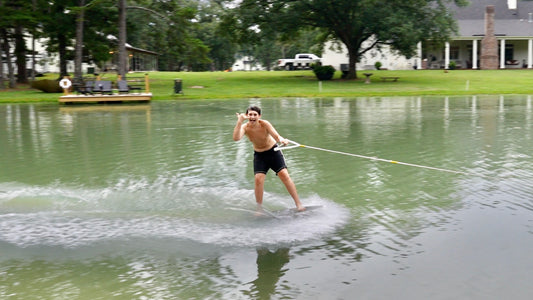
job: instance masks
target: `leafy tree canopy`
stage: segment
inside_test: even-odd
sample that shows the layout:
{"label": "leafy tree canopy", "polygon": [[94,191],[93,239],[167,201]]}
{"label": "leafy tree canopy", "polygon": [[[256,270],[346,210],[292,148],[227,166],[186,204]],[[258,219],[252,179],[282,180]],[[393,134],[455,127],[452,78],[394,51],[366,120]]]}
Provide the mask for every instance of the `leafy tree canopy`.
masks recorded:
{"label": "leafy tree canopy", "polygon": [[371,49],[387,45],[408,57],[414,56],[417,42],[430,39],[437,42],[446,40],[457,29],[455,21],[449,10],[449,4],[466,5],[466,0],[311,0],[243,0],[236,9],[238,17],[234,22],[234,26],[245,29],[243,36],[257,32],[274,28],[286,38],[305,28],[313,28],[320,30],[322,39],[332,39],[345,45],[348,51],[350,70],[347,78],[356,78],[355,64],[363,54]]}

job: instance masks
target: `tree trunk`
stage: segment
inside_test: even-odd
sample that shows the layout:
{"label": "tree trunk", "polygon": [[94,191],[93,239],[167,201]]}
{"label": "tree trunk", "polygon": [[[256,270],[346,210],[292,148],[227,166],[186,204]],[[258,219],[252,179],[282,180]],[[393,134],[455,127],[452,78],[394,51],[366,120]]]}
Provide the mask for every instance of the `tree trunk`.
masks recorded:
{"label": "tree trunk", "polygon": [[[0,90],[6,89],[5,88],[4,77],[4,73],[3,62],[1,59],[3,57],[2,53],[3,53],[2,47],[0,46]],[[2,38],[0,35],[0,43],[1,45]]]}
{"label": "tree trunk", "polygon": [[120,76],[124,79],[126,78],[127,68],[127,59],[128,57],[126,49],[126,37],[127,33],[126,28],[126,0],[119,0],[119,35],[118,42],[119,52],[118,71]]}
{"label": "tree trunk", "polygon": [[346,75],[346,79],[357,79],[356,67],[357,59],[357,55],[354,50],[350,49],[348,51],[350,52],[348,53],[349,59],[349,71],[347,77]]}
{"label": "tree trunk", "polygon": [[[267,70],[268,71],[272,70],[271,69],[271,67],[273,63],[270,55],[266,55],[265,58],[265,62]],[[253,59],[252,64],[255,64],[256,61],[254,57],[254,61]]]}
{"label": "tree trunk", "polygon": [[75,63],[74,78],[75,82],[80,83],[84,80],[82,80],[83,75],[82,70],[83,54],[84,20],[85,10],[84,5],[85,7],[85,0],[79,0],[77,5],[81,8],[77,15],[76,22],[76,33],[75,56]]}
{"label": "tree trunk", "polygon": [[35,30],[33,30],[32,33],[32,62],[31,77],[31,81],[34,81],[35,79],[36,67],[36,63],[35,46]]}
{"label": "tree trunk", "polygon": [[64,77],[69,75],[67,71],[67,63],[66,38],[64,34],[59,33],[58,37],[59,55],[60,60],[59,64],[60,70],[60,79]]}
{"label": "tree trunk", "polygon": [[[3,60],[3,54],[2,56],[3,50],[3,41],[2,43],[4,36],[4,29],[1,29],[0,32],[0,88],[1,90],[5,89],[4,77]],[[0,0],[0,7],[3,7],[3,2]]]}
{"label": "tree trunk", "polygon": [[15,88],[16,86],[16,82],[14,74],[14,70],[11,56],[10,51],[9,41],[8,34],[6,29],[2,29],[2,37],[3,41],[2,45],[4,54],[5,52],[7,63],[8,71],[9,83],[8,87],[11,88]]}
{"label": "tree trunk", "polygon": [[[35,81],[36,69],[36,64],[35,45],[35,35],[36,31],[35,28],[32,28],[31,33],[32,31],[32,49],[31,47],[32,53],[32,65],[31,80],[34,81]],[[32,0],[32,11],[35,13],[37,6],[36,0]]]}
{"label": "tree trunk", "polygon": [[17,68],[17,83],[28,83],[26,68],[26,46],[23,32],[23,28],[20,24],[15,27],[15,52]]}

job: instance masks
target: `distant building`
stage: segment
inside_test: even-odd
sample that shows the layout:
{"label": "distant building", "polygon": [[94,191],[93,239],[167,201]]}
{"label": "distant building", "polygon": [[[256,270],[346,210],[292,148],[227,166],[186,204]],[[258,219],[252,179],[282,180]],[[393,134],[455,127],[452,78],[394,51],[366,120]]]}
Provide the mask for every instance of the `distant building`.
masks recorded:
{"label": "distant building", "polygon": [[236,59],[232,66],[232,71],[251,71],[264,70],[267,69],[263,67],[254,57],[248,56],[243,56]]}
{"label": "distant building", "polygon": [[[382,52],[373,50],[366,53],[357,65],[357,70],[371,69],[376,61],[380,61],[383,68],[396,70],[420,68],[435,69],[447,69],[451,66],[459,68],[480,69],[483,45],[482,41],[486,36],[486,22],[492,23],[492,29],[494,37],[488,46],[497,52],[496,62],[499,69],[519,68],[533,68],[533,1],[506,0],[469,0],[470,4],[465,7],[458,7],[451,3],[450,7],[458,23],[458,35],[453,37],[445,44],[444,48],[437,48],[429,42],[424,45],[419,42],[417,54],[414,58],[409,59],[395,53],[385,46]],[[323,64],[333,66],[339,70],[341,64],[348,64],[347,50],[342,46],[340,50],[332,50],[329,42],[322,57]],[[489,5],[492,7],[493,15],[487,14]]]}
{"label": "distant building", "polygon": [[[453,7],[455,16],[458,22],[459,34],[451,39],[443,49],[429,50],[426,54],[419,50],[420,61],[427,58],[427,68],[437,69],[442,68],[449,68],[452,61],[459,68],[479,69],[483,67],[486,69],[531,68],[533,64],[533,1],[503,0],[470,0],[470,5],[463,8]],[[482,66],[483,48],[491,47],[496,60],[496,66],[488,65]],[[489,29],[485,25],[490,25]]]}
{"label": "distant building", "polygon": [[[395,52],[388,47],[383,47],[380,51],[376,49],[372,49],[365,54],[356,65],[357,70],[370,70],[375,69],[374,64],[378,61],[382,63],[382,69],[401,70],[408,69],[412,69],[416,63],[416,59],[408,59],[404,56]],[[340,43],[329,42],[325,45],[321,60],[322,65],[330,65],[339,70],[341,70],[341,65],[347,65],[349,61],[348,53],[344,45]],[[370,41],[366,41],[363,46],[372,42]]]}
{"label": "distant building", "polygon": [[[126,49],[128,53],[128,62],[127,71],[158,71],[158,53],[151,51],[143,49],[133,47],[126,43]],[[116,70],[118,67],[118,52],[114,50],[113,55],[111,60],[105,63],[104,69],[108,71],[111,70]]]}
{"label": "distant building", "polygon": [[[154,71],[158,70],[158,53],[151,51],[134,47],[126,43],[126,49],[128,53],[128,65],[127,69],[130,71]],[[59,54],[55,53],[47,53],[44,39],[36,39],[34,45],[36,65],[35,66],[36,73],[59,73]],[[96,64],[82,63],[82,70],[84,73],[114,71],[117,69],[118,61],[118,53],[112,52],[112,59],[104,64],[103,69],[100,70]],[[70,59],[67,63],[67,73],[74,73],[74,61]],[[32,70],[32,55],[27,54],[26,65],[28,70]],[[33,49],[31,36],[26,39],[26,47],[29,49],[28,53],[31,53]],[[7,68],[6,57],[3,52],[2,62],[4,63],[4,73],[7,73]],[[14,54],[12,55],[13,65],[17,73]],[[11,51],[15,50],[12,46]],[[110,40],[114,40],[111,36]]]}

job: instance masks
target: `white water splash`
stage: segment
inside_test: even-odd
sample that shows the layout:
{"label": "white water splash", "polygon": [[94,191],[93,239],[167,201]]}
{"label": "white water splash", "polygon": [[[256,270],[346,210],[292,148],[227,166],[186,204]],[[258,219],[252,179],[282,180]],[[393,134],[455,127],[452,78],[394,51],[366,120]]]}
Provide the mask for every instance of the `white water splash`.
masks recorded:
{"label": "white water splash", "polygon": [[[348,221],[349,215],[347,210],[331,201],[315,196],[301,199],[307,205],[322,205],[320,209],[278,219],[257,218],[249,212],[227,210],[227,206],[254,209],[253,191],[226,187],[188,187],[177,179],[165,180],[161,179],[151,182],[144,180],[122,180],[112,186],[99,189],[76,187],[65,187],[58,183],[44,187],[2,183],[0,187],[0,241],[20,247],[43,246],[57,246],[69,248],[105,243],[121,243],[138,240],[162,240],[180,242],[192,242],[217,246],[240,247],[299,243],[329,234]],[[291,197],[265,193],[268,203],[266,207],[274,210],[294,207]]]}

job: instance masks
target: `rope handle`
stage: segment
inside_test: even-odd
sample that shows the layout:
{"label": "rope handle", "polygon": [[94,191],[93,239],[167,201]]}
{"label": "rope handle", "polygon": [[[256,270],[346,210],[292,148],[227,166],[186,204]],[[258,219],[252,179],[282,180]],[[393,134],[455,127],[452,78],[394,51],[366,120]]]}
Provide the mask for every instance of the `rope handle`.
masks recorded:
{"label": "rope handle", "polygon": [[285,146],[276,146],[274,149],[274,151],[278,151],[282,150],[295,148],[300,147],[302,147],[302,145],[291,140],[287,140],[289,141],[289,144]]}

